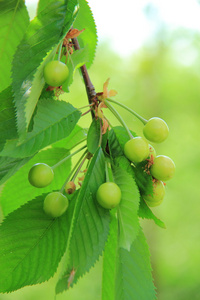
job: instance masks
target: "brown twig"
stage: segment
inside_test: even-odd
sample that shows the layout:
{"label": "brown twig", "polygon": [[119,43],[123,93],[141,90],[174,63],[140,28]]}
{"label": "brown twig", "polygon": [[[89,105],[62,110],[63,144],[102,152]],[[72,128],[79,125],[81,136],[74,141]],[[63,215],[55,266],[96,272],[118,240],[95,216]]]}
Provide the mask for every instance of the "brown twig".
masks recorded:
{"label": "brown twig", "polygon": [[[87,69],[86,65],[84,65],[80,67],[81,71],[84,81],[88,98],[89,104],[90,104],[94,103],[92,101],[96,96],[96,92],[94,87],[90,79]],[[72,42],[74,46],[75,51],[80,49],[80,46],[77,38],[76,37],[72,39]],[[96,117],[95,116],[94,112],[95,111],[91,110],[92,118]]]}

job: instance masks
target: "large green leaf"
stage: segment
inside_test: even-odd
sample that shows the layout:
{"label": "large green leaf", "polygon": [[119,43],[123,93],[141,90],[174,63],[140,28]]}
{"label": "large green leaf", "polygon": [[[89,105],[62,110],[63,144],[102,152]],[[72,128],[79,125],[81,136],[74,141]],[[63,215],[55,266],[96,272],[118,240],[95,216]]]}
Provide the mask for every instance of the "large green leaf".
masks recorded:
{"label": "large green leaf", "polygon": [[87,129],[83,128],[78,125],[76,125],[70,135],[62,140],[57,142],[52,145],[52,147],[62,147],[70,150],[72,148],[76,145],[80,143],[85,141],[87,137]]}
{"label": "large green leaf", "polygon": [[153,220],[157,226],[158,225],[160,227],[165,229],[166,227],[163,221],[162,221],[154,215],[150,208],[148,206],[145,202],[141,196],[139,211],[138,212],[138,216],[144,219],[144,218]]}
{"label": "large green leaf", "polygon": [[[99,206],[96,200],[96,192],[98,188],[105,180],[105,159],[102,150],[98,149],[91,162],[87,172],[78,196],[76,202],[68,240],[67,251],[70,255],[66,259],[64,263],[65,267],[61,277],[56,288],[56,292],[59,293],[67,289],[75,283],[79,277],[80,277],[91,268],[102,253],[108,235],[110,218],[109,211]],[[74,277],[69,278],[73,269],[75,272]]]}
{"label": "large green leaf", "polygon": [[20,42],[26,30],[29,23],[29,18],[27,10],[25,4],[23,0],[4,0],[0,2],[0,26],[1,30],[0,31],[0,64],[1,68],[0,77],[0,91],[4,90],[7,87],[11,84],[11,64],[13,56],[16,50],[17,46]]}
{"label": "large green leaf", "polygon": [[93,62],[95,55],[96,48],[97,44],[97,35],[95,22],[91,11],[87,1],[85,0],[79,0],[79,6],[80,4],[79,12],[75,21],[73,25],[75,29],[76,28],[80,30],[85,29],[80,35],[78,38],[81,48],[87,47],[89,52],[89,59],[87,63],[86,64],[87,68],[89,68]]}
{"label": "large green leaf", "polygon": [[115,215],[115,209],[114,211],[111,215],[110,229],[108,239],[105,246],[103,257],[103,266],[102,287],[102,300],[115,300],[115,294],[116,266],[117,260],[118,238],[118,221]]}
{"label": "large green leaf", "polygon": [[99,117],[96,121],[95,117],[92,122],[88,131],[87,139],[87,143],[88,151],[93,154],[95,153],[98,148],[99,146],[100,148],[101,130],[100,121]]}
{"label": "large green leaf", "polygon": [[0,185],[2,184],[18,171],[21,167],[31,159],[31,157],[23,158],[24,159],[18,158],[9,157],[5,156],[6,157],[0,157]]}
{"label": "large green leaf", "polygon": [[8,215],[0,227],[0,292],[10,292],[27,285],[31,285],[45,281],[52,277],[56,270],[59,262],[65,250],[68,231],[68,220],[65,213],[60,218],[53,219],[46,215],[43,210],[43,203],[45,195],[43,195],[29,202],[15,211]]}
{"label": "large green leaf", "polygon": [[[43,70],[44,65],[47,61],[52,59],[59,43],[63,38],[71,26],[76,14],[76,8],[77,4],[76,0],[66,1],[51,1],[31,22],[23,39],[19,45],[14,57],[13,64],[13,85],[12,85],[15,96],[14,100],[17,112],[17,118],[18,132],[22,140],[28,128],[28,127],[44,85]],[[53,50],[48,56],[46,60],[43,60],[52,48]]]}
{"label": "large green leaf", "polygon": [[18,145],[18,140],[8,141],[4,149],[1,154],[2,156],[23,157],[31,156],[41,149],[53,143],[66,137],[70,134],[80,117],[81,113],[70,104],[63,101],[57,101],[50,99],[41,99],[38,105],[37,113],[34,119],[34,126],[32,132],[28,132],[26,139],[22,143]]}
{"label": "large green leaf", "polygon": [[147,243],[143,233],[141,228],[137,237],[131,246],[130,252],[123,248],[119,248],[118,251],[117,267],[116,276],[116,291],[115,300],[155,300],[156,298],[155,288],[153,282],[151,271],[150,255]]}
{"label": "large green leaf", "polygon": [[138,213],[140,196],[137,186],[134,180],[131,175],[124,170],[118,167],[114,167],[113,177],[118,186],[120,187],[122,195],[121,201],[119,205],[117,210],[119,226],[119,246],[124,248],[130,250],[131,245],[136,237],[138,233],[139,227]]}
{"label": "large green leaf", "polygon": [[0,95],[0,151],[2,150],[6,140],[11,139],[17,138],[17,132],[15,118],[15,112],[12,100],[13,100],[12,92],[11,87],[8,87],[8,88],[1,92]]}
{"label": "large green leaf", "polygon": [[60,190],[67,176],[70,171],[71,165],[70,160],[65,161],[63,164],[54,169],[54,179],[50,185],[42,189],[33,187],[28,180],[28,173],[31,167],[36,163],[45,163],[52,166],[65,157],[69,154],[68,150],[61,148],[55,148],[51,149],[48,149],[40,152],[36,155],[7,181],[3,189],[1,196],[1,204],[4,216],[16,209],[25,203],[30,200],[44,193],[49,192],[53,190]]}

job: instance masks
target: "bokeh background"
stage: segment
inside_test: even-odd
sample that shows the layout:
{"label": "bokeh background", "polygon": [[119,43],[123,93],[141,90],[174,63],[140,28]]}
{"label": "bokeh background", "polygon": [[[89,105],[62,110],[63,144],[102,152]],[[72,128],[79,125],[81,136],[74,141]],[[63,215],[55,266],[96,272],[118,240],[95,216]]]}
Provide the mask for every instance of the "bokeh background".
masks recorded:
{"label": "bokeh background", "polygon": [[[147,119],[154,116],[162,117],[168,124],[170,129],[169,138],[163,143],[158,145],[154,144],[157,154],[163,154],[171,157],[176,165],[176,176],[166,184],[166,196],[162,205],[153,209],[154,213],[166,223],[166,229],[162,229],[156,226],[153,221],[141,220],[150,248],[154,278],[159,300],[177,300],[200,299],[200,160],[200,16],[200,4],[196,1],[147,1],[139,1],[140,5],[131,0],[124,0],[122,5],[121,1],[104,0],[96,2],[91,0],[90,3],[96,20],[99,37],[99,43],[94,63],[89,72],[91,78],[97,92],[102,90],[103,83],[110,77],[110,88],[117,90],[118,94],[115,99],[130,107]],[[91,272],[81,279],[75,287],[67,292],[57,296],[56,300],[101,300],[101,277],[102,263],[101,258]],[[54,300],[54,289],[58,274],[52,279],[45,283],[31,287],[27,287],[7,295],[0,295],[0,300]],[[78,71],[67,100],[78,107],[88,104],[86,94]],[[120,108],[120,113],[131,129],[142,135],[142,123]],[[26,1],[32,18],[34,16],[36,1]],[[85,116],[80,123],[83,127],[88,127],[90,116]],[[109,115],[112,124],[118,125],[117,121]]]}

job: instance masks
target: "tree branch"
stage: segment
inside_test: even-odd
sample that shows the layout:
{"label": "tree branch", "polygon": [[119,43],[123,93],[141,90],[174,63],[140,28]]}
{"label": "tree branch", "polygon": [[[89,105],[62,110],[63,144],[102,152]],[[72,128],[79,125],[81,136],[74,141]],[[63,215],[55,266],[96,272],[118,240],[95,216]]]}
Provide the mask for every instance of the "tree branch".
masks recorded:
{"label": "tree branch", "polygon": [[[96,92],[94,87],[91,81],[87,70],[86,65],[82,65],[84,66],[80,67],[81,71],[84,81],[88,98],[89,104],[93,104],[92,99],[96,96]],[[79,50],[80,48],[79,43],[77,39],[78,38],[72,38],[72,42],[75,50]],[[95,111],[91,110],[92,118],[94,118],[95,117],[94,112]]]}

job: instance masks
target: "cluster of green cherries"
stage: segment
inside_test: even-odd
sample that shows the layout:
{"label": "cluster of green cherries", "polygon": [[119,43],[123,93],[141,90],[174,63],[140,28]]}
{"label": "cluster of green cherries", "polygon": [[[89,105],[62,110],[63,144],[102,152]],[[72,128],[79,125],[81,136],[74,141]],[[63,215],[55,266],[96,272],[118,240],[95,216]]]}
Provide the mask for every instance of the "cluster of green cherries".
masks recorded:
{"label": "cluster of green cherries", "polygon": [[159,143],[165,141],[169,133],[169,129],[165,121],[159,118],[155,117],[148,120],[144,126],[143,132],[145,139],[141,137],[136,137],[131,139],[125,144],[124,149],[124,154],[130,161],[134,163],[138,163],[149,159],[150,162],[149,171],[153,178],[153,195],[143,195],[143,198],[149,206],[153,207],[161,204],[164,198],[165,194],[165,186],[164,182],[170,180],[174,176],[175,170],[175,165],[173,161],[170,157],[164,155],[160,155],[156,156],[155,150],[146,140],[147,138],[150,142]]}
{"label": "cluster of green cherries", "polygon": [[[169,129],[165,121],[159,118],[155,117],[148,120],[144,126],[143,133],[145,138],[141,137],[133,137],[125,143],[124,148],[124,154],[132,163],[136,164],[146,160],[150,162],[149,171],[153,178],[153,194],[143,195],[143,198],[148,205],[148,206],[153,207],[157,206],[161,204],[164,198],[165,194],[165,182],[173,177],[175,172],[175,165],[172,159],[164,155],[160,155],[156,156],[155,148],[146,141],[148,140],[155,143],[160,143],[167,139],[169,133]],[[101,185],[97,191],[96,197],[99,204],[105,208],[110,209],[116,207],[120,203],[121,199],[121,191],[119,187],[116,183],[112,182],[106,182]]]}
{"label": "cluster of green cherries", "polygon": [[[172,178],[175,172],[175,165],[171,158],[163,155],[156,156],[155,149],[146,141],[148,140],[155,143],[161,143],[168,137],[169,129],[165,121],[156,117],[146,120],[141,117],[123,105],[111,99],[106,99],[105,103],[123,125],[129,134],[130,138],[126,143],[124,147],[124,155],[128,158],[131,163],[136,164],[145,161],[150,162],[149,167],[149,172],[153,178],[153,194],[143,195],[143,198],[149,206],[156,206],[162,203],[165,193],[165,186],[164,182]],[[109,181],[109,174],[107,177],[107,181],[99,186],[96,195],[96,199],[101,206],[107,209],[111,209],[117,206],[121,200],[121,191],[118,185],[112,180],[112,175]],[[54,87],[58,87],[65,82],[69,74],[69,70],[66,65],[58,60],[54,60],[47,63],[44,68],[44,78],[47,84]],[[61,216],[67,209],[69,205],[68,199],[61,190],[50,193],[45,197],[43,207],[46,214],[54,218]],[[38,163],[33,165],[28,174],[28,179],[31,185],[38,188],[43,188],[49,185],[54,180],[54,173],[53,168],[44,163]],[[110,103],[113,102],[127,109],[142,121],[144,125],[143,132],[145,138],[141,137],[133,137],[126,125],[120,116]],[[64,187],[66,194],[74,193],[76,186],[73,181],[69,181]]]}
{"label": "cluster of green cherries", "polygon": [[[42,188],[46,187],[51,184],[54,178],[54,173],[53,168],[48,165],[44,163],[35,163],[37,164],[33,165],[28,174],[28,179],[31,185],[37,188]],[[48,194],[47,195],[44,200],[43,206],[45,213],[51,217],[55,218],[61,216],[67,209],[69,205],[69,201],[68,199],[62,192],[58,191],[55,191]],[[74,182],[68,182],[65,186],[65,193],[70,194],[74,192],[76,188]]]}

